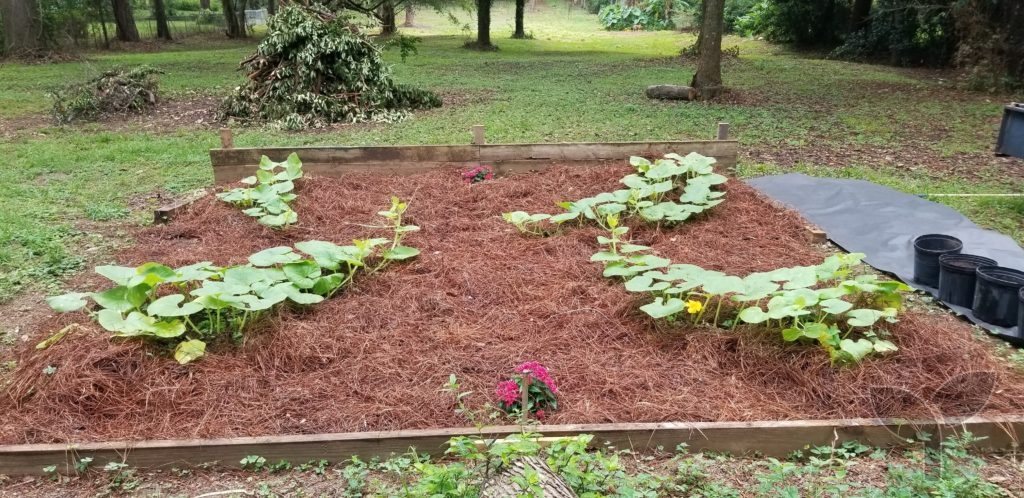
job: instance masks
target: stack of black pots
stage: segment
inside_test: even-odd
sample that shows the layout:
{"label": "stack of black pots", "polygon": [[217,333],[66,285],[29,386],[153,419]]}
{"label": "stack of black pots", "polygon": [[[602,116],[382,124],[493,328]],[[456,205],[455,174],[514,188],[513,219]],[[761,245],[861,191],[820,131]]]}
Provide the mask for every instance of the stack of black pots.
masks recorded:
{"label": "stack of black pots", "polygon": [[928,234],[917,237],[914,241],[915,252],[914,271],[914,280],[923,285],[938,288],[938,298],[948,304],[971,308],[977,319],[1002,327],[1012,327],[1018,325],[1018,335],[1024,336],[1024,272],[1017,270],[998,266],[995,260],[979,256],[961,253],[963,245],[958,238],[942,234]]}

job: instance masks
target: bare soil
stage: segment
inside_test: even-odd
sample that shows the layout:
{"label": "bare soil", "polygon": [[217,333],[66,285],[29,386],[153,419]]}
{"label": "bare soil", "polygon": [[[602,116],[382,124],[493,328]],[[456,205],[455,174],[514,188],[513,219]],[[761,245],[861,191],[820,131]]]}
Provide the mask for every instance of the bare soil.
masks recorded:
{"label": "bare soil", "polygon": [[[301,219],[286,231],[272,231],[211,196],[196,202],[171,224],[140,230],[136,245],[118,255],[124,265],[155,261],[174,266],[207,260],[223,265],[241,263],[255,251],[312,238],[342,243],[381,233],[369,226],[393,193],[411,202],[407,221],[423,228],[406,240],[423,251],[418,259],[364,279],[337,297],[306,310],[284,310],[261,325],[242,346],[215,345],[201,361],[179,367],[163,348],[134,341],[114,341],[82,312],[45,319],[26,332],[34,337],[17,350],[18,367],[0,401],[0,443],[15,443],[244,436],[466,426],[439,388],[453,372],[473,395],[470,405],[493,401],[493,389],[520,361],[537,360],[550,367],[560,389],[560,408],[547,423],[817,419],[872,417],[871,386],[897,387],[929,400],[947,380],[970,372],[991,372],[996,384],[983,413],[1024,413],[1024,376],[993,355],[990,347],[972,337],[972,327],[944,313],[909,310],[889,329],[900,352],[850,368],[832,367],[825,352],[815,347],[783,344],[778,332],[746,326],[731,331],[654,322],[637,309],[641,299],[601,276],[600,266],[590,262],[599,228],[572,228],[548,238],[525,237],[499,218],[502,211],[553,212],[555,203],[614,189],[629,167],[559,168],[540,173],[503,178],[474,185],[462,184],[456,169],[402,177],[362,174],[303,180],[295,207]],[[820,262],[826,251],[805,241],[804,221],[792,212],[774,206],[741,181],[728,182],[726,201],[703,217],[674,228],[634,225],[631,237],[673,260],[738,274]],[[973,383],[941,388],[944,413],[978,403]],[[39,353],[31,345],[71,322],[83,325],[70,339]],[[921,405],[889,406],[886,415],[923,413]],[[86,287],[103,285],[98,276],[82,284]],[[50,364],[58,369],[52,376],[41,373]]]}

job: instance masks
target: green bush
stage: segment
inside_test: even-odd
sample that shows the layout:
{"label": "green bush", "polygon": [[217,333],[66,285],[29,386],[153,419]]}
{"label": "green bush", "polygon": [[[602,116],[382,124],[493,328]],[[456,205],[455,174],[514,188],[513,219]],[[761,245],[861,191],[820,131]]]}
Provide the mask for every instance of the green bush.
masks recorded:
{"label": "green bush", "polygon": [[[746,36],[751,34],[740,27],[745,23],[751,11],[756,5],[763,2],[759,0],[725,0],[723,24],[725,33],[738,33]],[[702,22],[701,2],[694,2],[692,5],[684,4],[684,10],[688,11],[693,17],[694,22],[694,26],[699,27]]]}
{"label": "green bush", "polygon": [[665,2],[658,0],[646,0],[636,6],[624,6],[618,3],[613,3],[602,7],[598,15],[600,24],[607,30],[621,31],[637,27],[647,30],[664,30],[673,29],[675,25],[670,12],[666,12]]}
{"label": "green bush", "polygon": [[589,13],[594,14],[598,14],[604,7],[618,2],[615,0],[586,0],[586,8]]}
{"label": "green bush", "polygon": [[869,26],[847,36],[843,44],[830,53],[833,58],[863,61],[879,61],[902,66],[945,66],[951,61],[956,49],[956,40],[952,18],[947,11],[917,5],[908,0],[877,0]]}
{"label": "green bush", "polygon": [[[187,12],[199,12],[203,10],[199,0],[174,0],[169,3],[168,7],[174,11]],[[212,6],[213,2],[211,2],[211,8]]]}
{"label": "green bush", "polygon": [[[848,2],[829,0],[756,0],[746,10],[745,14],[737,16],[734,21],[734,29],[741,33],[762,35],[769,41],[807,46],[836,46],[841,40],[842,34],[846,32],[850,11]],[[737,13],[743,9],[737,8]]]}

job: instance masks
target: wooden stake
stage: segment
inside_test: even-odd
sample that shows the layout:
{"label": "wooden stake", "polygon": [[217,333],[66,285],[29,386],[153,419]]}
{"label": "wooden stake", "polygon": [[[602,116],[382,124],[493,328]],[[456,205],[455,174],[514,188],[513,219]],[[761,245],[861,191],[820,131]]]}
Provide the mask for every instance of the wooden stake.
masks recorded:
{"label": "wooden stake", "polygon": [[233,149],[233,139],[232,132],[230,128],[225,127],[220,129],[221,149]]}
{"label": "wooden stake", "polygon": [[485,127],[482,125],[474,125],[472,128],[473,141],[472,142],[473,145],[485,145]]}
{"label": "wooden stake", "polygon": [[726,122],[722,122],[717,124],[717,133],[716,140],[728,140],[729,134],[729,129],[730,125]]}
{"label": "wooden stake", "polygon": [[806,226],[806,235],[809,241],[814,244],[823,244],[827,242],[828,238],[826,232],[815,227],[811,226]]}

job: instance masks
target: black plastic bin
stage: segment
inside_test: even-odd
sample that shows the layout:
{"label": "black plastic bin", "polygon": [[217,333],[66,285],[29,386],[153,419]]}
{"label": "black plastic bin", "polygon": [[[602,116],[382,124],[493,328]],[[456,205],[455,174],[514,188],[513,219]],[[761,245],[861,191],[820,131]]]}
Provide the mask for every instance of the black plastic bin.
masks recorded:
{"label": "black plastic bin", "polygon": [[938,289],[938,299],[949,304],[970,308],[973,304],[976,282],[976,269],[981,266],[996,266],[997,262],[989,258],[967,254],[944,254],[939,257],[940,271]]}
{"label": "black plastic bin", "polygon": [[996,154],[1013,156],[1020,158],[1024,158],[1024,103],[1012,103],[1004,108],[1004,112],[996,146]]}
{"label": "black plastic bin", "polygon": [[1012,327],[1016,325],[1018,320],[1019,291],[1024,285],[1024,272],[1018,270],[996,266],[979,266],[976,271],[977,277],[972,311],[977,318],[994,325],[1005,327]]}

